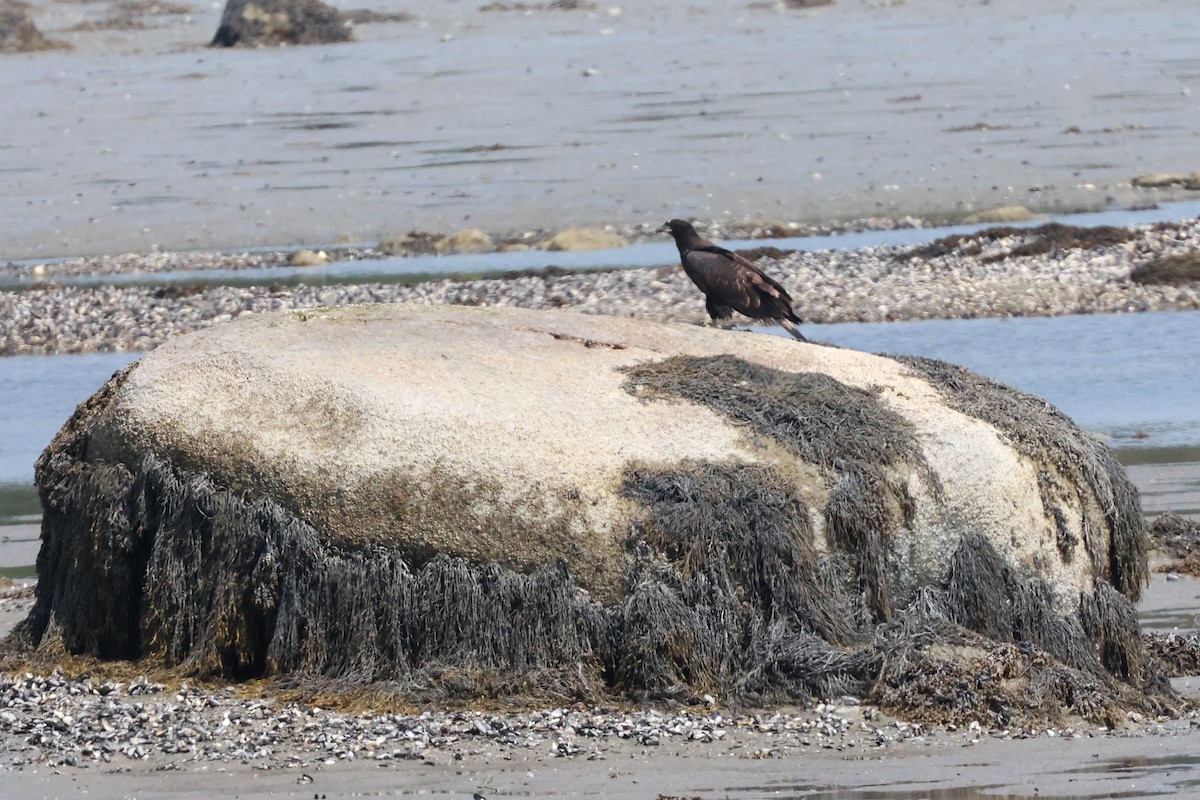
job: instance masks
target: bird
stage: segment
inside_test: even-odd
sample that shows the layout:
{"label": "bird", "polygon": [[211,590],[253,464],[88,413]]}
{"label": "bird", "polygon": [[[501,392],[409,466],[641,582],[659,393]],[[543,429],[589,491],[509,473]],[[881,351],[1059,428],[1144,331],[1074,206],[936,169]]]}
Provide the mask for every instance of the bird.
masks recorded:
{"label": "bird", "polygon": [[767,319],[776,321],[798,341],[807,342],[796,326],[803,322],[792,309],[792,299],[782,285],[767,275],[746,258],[702,238],[690,222],[673,218],[661,228],[672,235],[678,248],[682,265],[686,274],[706,296],[706,308],[713,321],[731,319],[733,310],[753,319]]}

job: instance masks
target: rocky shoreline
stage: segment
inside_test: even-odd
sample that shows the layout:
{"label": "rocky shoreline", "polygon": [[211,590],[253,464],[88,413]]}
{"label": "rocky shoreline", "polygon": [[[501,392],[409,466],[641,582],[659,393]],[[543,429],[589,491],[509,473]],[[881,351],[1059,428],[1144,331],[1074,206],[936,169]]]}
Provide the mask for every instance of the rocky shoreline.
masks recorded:
{"label": "rocky shoreline", "polygon": [[[772,759],[833,751],[853,760],[908,747],[966,747],[988,740],[1043,738],[1083,739],[1186,735],[1198,724],[1195,710],[1178,717],[1148,717],[1130,711],[1120,728],[1064,720],[1063,724],[993,728],[981,723],[932,725],[893,719],[855,697],[841,697],[795,709],[729,709],[707,695],[700,707],[592,707],[579,704],[558,708],[481,710],[458,708],[406,712],[357,708],[353,697],[345,710],[264,695],[257,686],[205,686],[169,678],[157,679],[136,672],[136,665],[125,664],[127,675],[94,675],[76,663],[74,673],[6,668],[0,679],[0,772],[71,768],[109,773],[147,762],[156,771],[207,769],[205,765],[238,764],[257,770],[289,770],[304,784],[309,773],[341,763],[365,762],[381,767],[403,763],[476,765],[514,761],[602,760],[706,746],[720,755],[744,759]],[[2,604],[27,608],[33,600],[24,592],[0,598]]]}
{"label": "rocky shoreline", "polygon": [[[1155,285],[1130,278],[1134,271],[1167,257],[1200,251],[1200,221],[1119,229],[1079,229],[1055,226],[1024,230],[997,228],[967,237],[952,237],[919,248],[886,246],[840,251],[760,252],[760,266],[787,286],[802,317],[809,323],[857,322],[1183,310],[1200,309],[1200,280]],[[535,308],[567,308],[582,312],[697,324],[707,322],[702,298],[677,265],[656,268],[574,272],[554,270],[475,280],[439,279],[418,284],[370,283],[337,285],[191,286],[143,287],[106,285],[87,287],[43,285],[0,293],[0,355],[150,350],[167,338],[247,314],[359,303],[437,303]],[[288,254],[158,254],[69,261],[61,265],[10,265],[8,274],[30,272],[50,281],[58,274],[115,273],[287,264]],[[377,257],[375,251],[356,251],[351,257]]]}

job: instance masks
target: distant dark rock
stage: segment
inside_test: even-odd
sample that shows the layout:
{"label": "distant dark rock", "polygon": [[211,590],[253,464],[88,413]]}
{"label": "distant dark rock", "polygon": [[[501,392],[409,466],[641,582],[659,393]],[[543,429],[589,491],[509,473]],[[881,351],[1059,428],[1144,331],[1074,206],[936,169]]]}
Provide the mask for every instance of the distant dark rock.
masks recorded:
{"label": "distant dark rock", "polygon": [[46,39],[33,22],[28,13],[28,6],[24,3],[7,0],[0,0],[0,53],[10,53],[29,52],[70,47],[68,45]]}
{"label": "distant dark rock", "polygon": [[228,0],[218,29],[212,41],[212,46],[243,46],[332,43],[350,41],[351,34],[338,10],[318,0]]}

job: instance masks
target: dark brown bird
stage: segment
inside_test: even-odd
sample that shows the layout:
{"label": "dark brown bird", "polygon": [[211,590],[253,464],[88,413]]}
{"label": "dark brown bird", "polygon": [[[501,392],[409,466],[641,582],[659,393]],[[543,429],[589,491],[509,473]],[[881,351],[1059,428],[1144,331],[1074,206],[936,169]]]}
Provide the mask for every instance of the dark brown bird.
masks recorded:
{"label": "dark brown bird", "polygon": [[791,298],[783,286],[763,272],[750,261],[701,237],[690,223],[674,218],[665,224],[663,230],[669,231],[676,241],[684,271],[706,296],[706,309],[713,320],[731,319],[733,310],[750,318],[775,320],[799,341],[808,341],[795,326],[803,321],[793,311]]}

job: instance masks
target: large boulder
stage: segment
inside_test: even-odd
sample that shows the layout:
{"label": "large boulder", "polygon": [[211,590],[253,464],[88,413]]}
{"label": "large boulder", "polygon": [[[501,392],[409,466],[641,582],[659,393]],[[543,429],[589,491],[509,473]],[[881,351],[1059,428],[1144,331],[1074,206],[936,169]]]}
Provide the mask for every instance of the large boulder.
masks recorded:
{"label": "large boulder", "polygon": [[227,0],[217,31],[211,43],[214,46],[242,46],[335,43],[349,41],[352,35],[337,9],[319,0]]}
{"label": "large boulder", "polygon": [[882,356],[746,333],[563,313],[453,307],[371,306],[250,317],[172,340],[116,376],[71,418],[38,462],[45,516],[36,606],[17,636],[26,646],[110,658],[144,658],[199,674],[241,678],[276,675],[391,682],[398,691],[504,694],[686,698],[705,692],[748,701],[858,692],[910,713],[949,719],[1051,711],[1066,703],[1081,715],[1106,718],[1162,688],[1145,657],[1132,606],[1147,576],[1146,537],[1136,493],[1107,449],[1046,403],[942,362]]}

